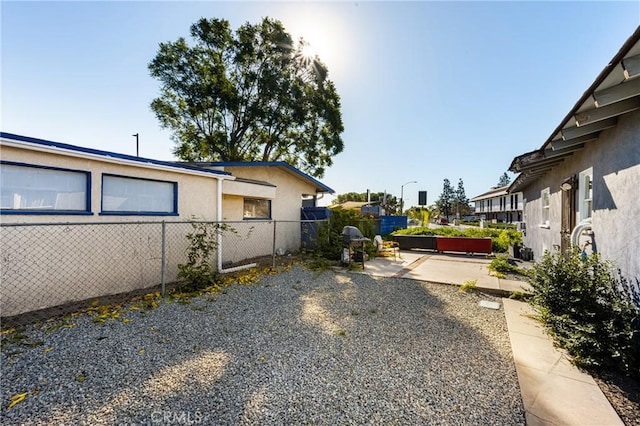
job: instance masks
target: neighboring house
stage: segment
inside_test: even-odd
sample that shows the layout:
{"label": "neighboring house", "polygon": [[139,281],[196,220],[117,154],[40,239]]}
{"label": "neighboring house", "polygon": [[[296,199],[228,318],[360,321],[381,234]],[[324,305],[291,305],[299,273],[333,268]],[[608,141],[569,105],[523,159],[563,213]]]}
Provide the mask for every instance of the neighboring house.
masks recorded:
{"label": "neighboring house", "polygon": [[509,170],[519,173],[509,189],[510,193],[522,192],[525,200],[524,217],[526,228],[524,244],[532,249],[535,257],[539,259],[546,250],[567,249],[572,245],[578,245],[588,251],[595,250],[604,258],[615,262],[627,279],[640,280],[640,26],[586,91],[539,149],[514,158]]}
{"label": "neighboring house", "polygon": [[193,228],[183,222],[193,219],[215,222],[230,222],[218,238],[219,248],[215,254],[218,268],[247,259],[271,254],[274,247],[292,251],[301,247],[300,214],[303,198],[313,200],[332,189],[285,163],[219,163],[200,166],[142,158],[0,132],[1,161],[0,168],[0,205],[2,257],[0,267],[1,279],[0,298],[2,317],[74,301],[135,290],[160,284],[162,248],[166,240],[165,267],[165,282],[177,280],[177,265],[186,261],[187,235]]}
{"label": "neighboring house", "polygon": [[[317,206],[317,200],[325,195],[335,193],[332,189],[317,180],[285,162],[276,161],[274,162],[201,162],[188,164],[202,168],[227,172],[236,177],[235,181],[225,182],[223,186],[223,220],[237,222],[230,225],[238,228],[237,249],[237,256],[241,256],[251,247],[252,252],[261,251],[261,255],[271,254],[273,250],[273,235],[275,235],[275,248],[293,252],[300,248],[301,240],[301,207]],[[255,236],[251,243],[242,242],[243,229],[249,231]],[[264,221],[277,221],[275,233],[272,225],[264,225]]]}
{"label": "neighboring house", "polygon": [[475,215],[490,221],[494,220],[501,222],[513,223],[522,221],[523,197],[521,192],[512,193],[508,193],[509,185],[501,187],[493,188],[489,191],[475,197],[470,200],[475,206]]}
{"label": "neighboring house", "polygon": [[[160,221],[183,221],[194,217],[214,221],[220,218],[223,181],[235,179],[229,173],[207,170],[166,162],[81,147],[6,133],[0,133],[1,160],[0,167],[0,217],[2,221],[0,240],[3,255],[0,261],[0,306],[3,317],[100,296],[121,293],[161,284],[163,231]],[[177,264],[184,263],[189,226],[171,224],[166,226],[166,240],[171,249],[166,252],[166,282],[177,279]]]}

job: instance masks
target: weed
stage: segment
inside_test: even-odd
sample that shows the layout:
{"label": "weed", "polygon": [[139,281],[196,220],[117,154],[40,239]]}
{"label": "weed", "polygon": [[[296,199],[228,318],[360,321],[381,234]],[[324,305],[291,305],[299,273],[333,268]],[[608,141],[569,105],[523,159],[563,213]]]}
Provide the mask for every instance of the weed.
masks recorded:
{"label": "weed", "polygon": [[229,230],[235,232],[232,228],[228,227],[226,224],[222,225],[214,223],[196,222],[192,222],[192,232],[186,235],[190,243],[187,252],[187,263],[178,265],[178,278],[186,282],[181,290],[188,291],[194,291],[210,285],[216,277],[216,273],[212,265],[212,255],[217,248],[217,239],[221,232]]}
{"label": "weed", "polygon": [[509,296],[509,299],[524,301],[522,300],[526,300],[527,297],[525,293],[521,291],[514,290],[513,292],[512,290]]}
{"label": "weed", "polygon": [[501,278],[505,278],[505,274],[511,273],[514,274],[529,277],[531,276],[531,271],[527,269],[521,268],[510,262],[508,256],[501,255],[494,258],[489,264],[488,269],[493,272],[496,277]]}
{"label": "weed", "polygon": [[459,290],[461,292],[466,292],[474,290],[477,286],[477,280],[468,280],[464,281]]}

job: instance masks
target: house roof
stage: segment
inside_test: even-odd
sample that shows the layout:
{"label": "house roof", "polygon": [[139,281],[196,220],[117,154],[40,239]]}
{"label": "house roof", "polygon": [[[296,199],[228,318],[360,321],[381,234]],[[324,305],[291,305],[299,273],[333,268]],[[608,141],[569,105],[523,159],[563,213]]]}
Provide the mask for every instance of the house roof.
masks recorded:
{"label": "house roof", "polygon": [[0,139],[2,139],[2,143],[8,146],[29,147],[36,150],[78,157],[96,159],[103,161],[147,167],[191,174],[207,175],[213,177],[228,179],[235,179],[231,173],[217,170],[208,170],[184,164],[180,164],[175,162],[157,160],[84,147],[8,133],[4,132],[0,132]]}
{"label": "house roof", "polygon": [[583,149],[586,143],[595,143],[601,131],[615,126],[619,116],[640,109],[640,26],[639,26],[573,107],[539,149],[515,157],[510,165],[509,170],[520,174],[509,187],[509,192],[520,191],[577,151]]}
{"label": "house roof", "polygon": [[477,196],[469,200],[472,202],[481,200],[500,196],[505,195],[508,193],[509,185],[508,185],[500,187],[494,188],[491,189],[491,190]]}
{"label": "house roof", "polygon": [[333,194],[335,191],[331,188],[293,166],[283,161],[273,161],[271,162],[258,161],[254,162],[197,162],[183,163],[199,167],[274,167],[279,168],[311,184],[316,187],[316,192]]}

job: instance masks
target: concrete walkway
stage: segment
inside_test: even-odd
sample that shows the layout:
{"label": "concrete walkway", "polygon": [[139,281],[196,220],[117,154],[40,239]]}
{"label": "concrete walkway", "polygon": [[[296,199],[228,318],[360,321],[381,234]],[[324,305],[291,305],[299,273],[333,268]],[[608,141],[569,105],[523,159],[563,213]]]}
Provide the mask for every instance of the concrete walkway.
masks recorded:
{"label": "concrete walkway", "polygon": [[390,257],[379,257],[366,263],[365,272],[375,276],[393,276],[444,284],[460,285],[469,280],[476,280],[477,287],[487,290],[511,292],[509,291],[530,291],[527,282],[502,279],[489,275],[488,265],[492,261],[481,254],[477,256],[449,254],[439,254],[431,252],[409,251],[402,251],[396,258]]}
{"label": "concrete walkway", "polygon": [[[540,324],[530,317],[534,312],[529,304],[504,298],[502,300],[526,416],[526,423],[531,426],[570,425],[624,425],[621,420],[591,376],[580,371],[570,363],[564,353],[553,346],[552,340],[543,330]],[[477,288],[494,292],[529,291],[529,286],[525,282],[499,279],[489,275],[488,265],[491,260],[481,256],[454,255],[414,251],[403,251],[396,257],[378,257],[366,263],[365,272],[374,276],[397,277],[446,284],[460,285],[469,280],[476,280]]]}

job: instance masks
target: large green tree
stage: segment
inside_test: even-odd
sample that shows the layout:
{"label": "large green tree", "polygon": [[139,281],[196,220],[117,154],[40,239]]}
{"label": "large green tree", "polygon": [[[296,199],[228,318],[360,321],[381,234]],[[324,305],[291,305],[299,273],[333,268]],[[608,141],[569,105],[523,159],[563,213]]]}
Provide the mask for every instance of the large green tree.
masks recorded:
{"label": "large green tree", "polygon": [[160,43],[158,52],[149,65],[150,74],[161,82],[160,95],[152,101],[151,107],[163,127],[171,130],[176,146],[174,153],[184,161],[285,161],[316,177],[321,177],[326,167],[332,165],[332,157],[343,150],[342,133],[344,129],[341,114],[340,98],[333,83],[327,78],[328,70],[318,57],[304,56],[306,41],[301,39],[294,43],[280,21],[267,18],[254,25],[247,23],[232,32],[227,20],[202,18],[190,27],[192,46],[183,37],[174,42]]}

